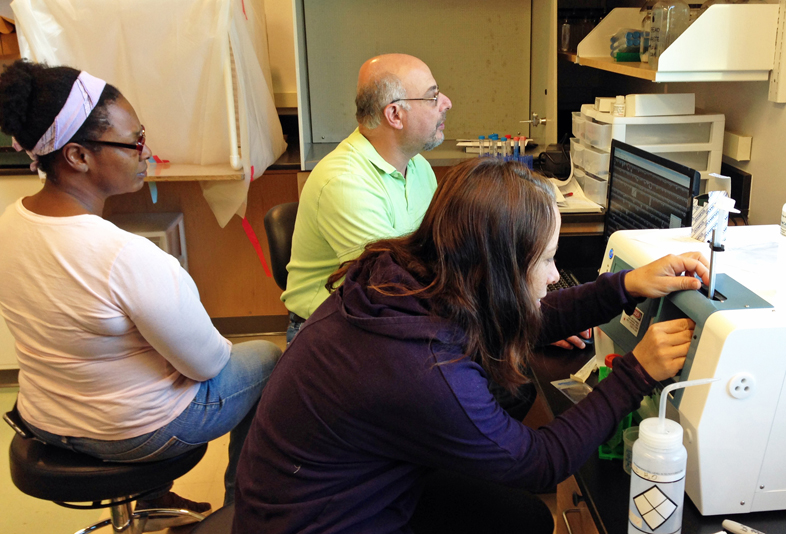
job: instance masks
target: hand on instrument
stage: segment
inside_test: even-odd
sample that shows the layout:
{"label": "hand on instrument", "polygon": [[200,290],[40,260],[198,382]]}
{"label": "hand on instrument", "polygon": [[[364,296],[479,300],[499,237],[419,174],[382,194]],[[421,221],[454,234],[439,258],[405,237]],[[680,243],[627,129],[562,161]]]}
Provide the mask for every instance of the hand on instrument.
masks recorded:
{"label": "hand on instrument", "polygon": [[657,298],[665,296],[674,291],[685,290],[696,290],[701,287],[701,283],[693,274],[697,274],[705,284],[709,286],[709,262],[700,252],[690,252],[679,255],[669,255],[644,266],[627,273],[624,280],[626,290],[634,297],[644,297]]}
{"label": "hand on instrument", "polygon": [[572,350],[574,346],[580,349],[584,349],[586,346],[585,340],[590,340],[592,333],[591,328],[582,332],[577,335],[571,336],[563,340],[552,343],[553,346],[559,347],[565,349]]}
{"label": "hand on instrument", "polygon": [[662,322],[651,325],[643,338],[633,350],[633,354],[639,362],[653,379],[660,381],[672,377],[678,373],[683,367],[693,334],[695,324],[691,319],[685,318]]}

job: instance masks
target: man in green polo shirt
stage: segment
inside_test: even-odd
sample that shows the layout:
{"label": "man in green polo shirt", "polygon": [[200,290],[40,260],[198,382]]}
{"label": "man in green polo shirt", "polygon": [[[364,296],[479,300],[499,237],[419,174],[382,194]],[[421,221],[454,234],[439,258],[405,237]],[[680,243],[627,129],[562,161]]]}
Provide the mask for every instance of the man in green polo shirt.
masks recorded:
{"label": "man in green polo shirt", "polygon": [[443,141],[446,114],[452,105],[450,99],[441,93],[427,65],[415,57],[402,54],[387,54],[370,59],[360,68],[356,101],[358,128],[333,151],[320,161],[309,176],[301,194],[293,238],[291,260],[288,266],[287,288],[281,298],[290,313],[290,325],[286,341],[291,341],[300,326],[329,295],[325,287],[327,279],[342,262],[356,258],[369,242],[410,233],[419,226],[437,186],[434,172],[420,152],[433,149]]}

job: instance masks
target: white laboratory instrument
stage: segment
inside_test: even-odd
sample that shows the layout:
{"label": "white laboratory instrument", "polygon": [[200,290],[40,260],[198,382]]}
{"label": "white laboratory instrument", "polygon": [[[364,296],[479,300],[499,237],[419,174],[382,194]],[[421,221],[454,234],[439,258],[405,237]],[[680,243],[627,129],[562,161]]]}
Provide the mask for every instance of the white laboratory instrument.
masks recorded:
{"label": "white laboratory instrument", "polygon": [[[615,352],[624,353],[633,349],[652,322],[688,317],[696,322],[694,336],[683,370],[674,380],[680,381],[715,378],[718,382],[677,391],[670,401],[670,416],[684,428],[684,444],[688,452],[685,491],[703,515],[730,514],[786,509],[786,344],[786,237],[781,236],[777,225],[729,227],[724,252],[716,254],[716,296],[709,300],[706,291],[682,291],[660,299],[646,299],[631,317],[623,314],[600,328],[597,337],[613,342]],[[639,267],[670,253],[701,251],[709,258],[709,245],[690,238],[690,228],[615,232],[609,240],[601,269],[601,273]]]}

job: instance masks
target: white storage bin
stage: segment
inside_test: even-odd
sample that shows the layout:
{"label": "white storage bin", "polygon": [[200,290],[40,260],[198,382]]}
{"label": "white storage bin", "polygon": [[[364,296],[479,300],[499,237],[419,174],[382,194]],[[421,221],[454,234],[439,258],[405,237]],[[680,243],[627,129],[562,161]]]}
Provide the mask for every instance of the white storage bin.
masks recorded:
{"label": "white storage bin", "polygon": [[588,173],[585,174],[583,190],[588,199],[604,207],[607,205],[608,180]]}
{"label": "white storage bin", "polygon": [[610,146],[612,130],[612,124],[603,124],[595,122],[585,122],[584,127],[584,137],[592,146],[603,149],[608,150]]}
{"label": "white storage bin", "polygon": [[583,146],[578,138],[570,138],[570,153],[574,167],[576,166],[583,167],[583,154],[585,151],[585,147]]}
{"label": "white storage bin", "polygon": [[652,149],[652,153],[672,161],[701,172],[704,178],[704,172],[718,172],[708,168],[709,166],[711,151],[660,152]]}
{"label": "white storage bin", "polygon": [[610,153],[590,147],[586,147],[582,153],[582,166],[584,170],[591,174],[599,176],[605,176],[609,174],[610,157]]}
{"label": "white storage bin", "polygon": [[679,144],[700,143],[711,143],[713,122],[693,122],[691,123],[653,124],[627,124],[625,134],[625,142],[635,145]]}
{"label": "white storage bin", "polygon": [[[593,121],[585,124],[585,139],[594,146],[607,151],[611,148],[603,145],[605,137],[597,126],[602,125],[611,127],[611,138],[627,143],[700,171],[702,180],[705,181],[710,173],[719,173],[721,164],[725,121],[723,114],[704,114],[673,116],[627,117],[614,117],[596,113]],[[585,169],[591,156],[586,149],[583,158]],[[581,105],[583,110],[588,105]]]}
{"label": "white storage bin", "polygon": [[582,138],[584,134],[584,126],[585,120],[582,116],[581,112],[572,112],[572,134],[577,138]]}

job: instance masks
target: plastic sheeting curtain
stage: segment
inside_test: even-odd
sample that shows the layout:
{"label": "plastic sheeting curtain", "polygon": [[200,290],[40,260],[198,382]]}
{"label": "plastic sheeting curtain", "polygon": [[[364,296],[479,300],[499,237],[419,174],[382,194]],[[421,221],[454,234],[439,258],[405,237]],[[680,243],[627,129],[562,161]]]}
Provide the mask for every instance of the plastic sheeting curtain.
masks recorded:
{"label": "plastic sheeting curtain", "polygon": [[[171,162],[204,165],[230,163],[231,147],[228,98],[235,107],[237,140],[240,146],[240,160],[245,176],[242,182],[201,182],[204,194],[222,228],[234,214],[244,217],[249,184],[282,154],[286,148],[274,103],[269,63],[263,0],[15,0],[10,4],[15,14],[22,58],[54,65],[68,65],[91,73],[116,86],[134,107],[147,132],[148,144],[156,155]],[[225,72],[230,57],[234,59],[233,94],[228,94]]]}

